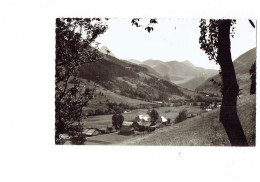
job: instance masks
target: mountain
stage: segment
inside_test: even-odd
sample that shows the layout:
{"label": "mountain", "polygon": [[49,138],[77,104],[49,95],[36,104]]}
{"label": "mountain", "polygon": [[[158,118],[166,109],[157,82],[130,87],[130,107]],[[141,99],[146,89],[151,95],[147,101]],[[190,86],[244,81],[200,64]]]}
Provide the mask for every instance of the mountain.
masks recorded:
{"label": "mountain", "polygon": [[[249,71],[252,65],[256,60],[256,48],[254,48],[244,53],[240,56],[233,62],[236,74],[238,85],[239,83],[239,88],[242,89],[242,93],[244,94],[248,94],[249,92],[251,83]],[[221,83],[221,79],[219,74],[216,75],[207,79],[207,80],[195,89],[198,91],[200,91],[212,93],[220,93],[220,87],[210,81],[212,79],[214,79],[216,82]]]}
{"label": "mountain", "polygon": [[134,59],[127,59],[129,60],[125,60],[131,63],[139,65],[140,64],[142,64],[142,62]]}
{"label": "mountain", "polygon": [[79,76],[84,79],[92,81],[96,83],[106,89],[114,93],[128,97],[134,99],[138,99],[146,101],[160,100],[161,101],[166,100],[173,97],[180,97],[184,96],[183,92],[179,88],[177,85],[161,78],[160,74],[159,74],[151,68],[146,66],[138,65],[121,60],[114,57],[110,55],[104,54],[102,61],[92,63],[88,63],[80,67],[80,71]]}
{"label": "mountain", "polygon": [[99,50],[101,53],[110,55],[111,56],[115,57],[115,56],[106,46],[102,46]]}
{"label": "mountain", "polygon": [[194,66],[191,62],[187,61],[180,62],[178,61],[173,61],[165,62],[158,60],[150,60],[144,61],[143,64],[147,65],[154,69],[156,71],[164,78],[182,87],[187,88],[193,90],[199,86],[201,84],[208,78],[214,75],[219,71],[216,70],[203,68]]}

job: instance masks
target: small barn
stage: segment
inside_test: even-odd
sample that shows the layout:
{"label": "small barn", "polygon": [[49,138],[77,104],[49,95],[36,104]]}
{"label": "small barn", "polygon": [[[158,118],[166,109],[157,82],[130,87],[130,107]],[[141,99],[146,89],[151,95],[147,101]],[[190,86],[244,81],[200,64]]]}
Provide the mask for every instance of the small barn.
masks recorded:
{"label": "small barn", "polygon": [[134,134],[134,129],[133,125],[134,123],[133,122],[123,121],[122,126],[121,126],[119,134],[122,135],[130,135]]}
{"label": "small barn", "polygon": [[157,122],[160,123],[166,124],[167,123],[167,119],[163,116],[160,116]]}
{"label": "small barn", "polygon": [[147,114],[143,115],[138,115],[135,119],[136,122],[145,121],[146,122],[150,122],[151,121],[151,117]]}
{"label": "small barn", "polygon": [[101,134],[106,134],[110,133],[110,132],[108,128],[109,127],[105,128],[101,128],[97,130],[99,130]]}
{"label": "small barn", "polygon": [[90,128],[92,129],[86,129],[83,133],[87,135],[85,136],[90,136],[88,137],[99,135],[101,133],[98,129],[94,128]]}

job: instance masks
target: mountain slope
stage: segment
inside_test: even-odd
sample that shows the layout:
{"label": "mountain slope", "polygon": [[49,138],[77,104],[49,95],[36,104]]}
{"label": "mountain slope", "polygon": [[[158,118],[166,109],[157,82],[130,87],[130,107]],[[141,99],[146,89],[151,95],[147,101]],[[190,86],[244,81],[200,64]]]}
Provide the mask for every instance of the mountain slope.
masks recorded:
{"label": "mountain slope", "polygon": [[198,86],[203,83],[206,79],[216,74],[218,70],[208,69],[202,68],[194,66],[193,64],[188,61],[178,62],[180,61],[174,61],[164,62],[157,60],[148,60],[143,62],[143,64],[145,64],[151,67],[165,78],[174,83],[185,88],[187,88],[193,90]]}
{"label": "mountain slope", "polygon": [[142,62],[134,59],[127,59],[129,60],[125,60],[131,63],[139,65],[140,64],[142,64]]}
{"label": "mountain slope", "polygon": [[[158,129],[152,133],[142,136],[135,136],[135,137],[116,144],[119,145],[157,145],[184,146],[230,146],[230,142],[223,126],[219,121],[219,108],[210,112],[203,113],[193,118],[188,119],[180,123],[174,124],[171,126]],[[249,146],[255,146],[256,122],[256,99],[255,95],[248,95],[238,100],[238,115],[247,139]]]}
{"label": "mountain slope", "polygon": [[158,100],[166,100],[173,96],[183,96],[183,93],[179,90],[178,86],[174,84],[162,79],[154,72],[142,66],[137,65],[120,60],[112,56],[108,55],[104,55],[103,59],[99,62],[84,64],[80,69],[80,77],[85,79],[90,80],[113,92],[130,98],[139,99],[147,101]]}
{"label": "mountain slope", "polygon": [[[256,48],[254,48],[246,52],[240,56],[233,62],[236,74],[238,85],[239,83],[239,88],[242,89],[242,93],[244,93],[248,94],[249,92],[250,87],[251,83],[249,71],[251,67],[251,66],[256,60]],[[212,79],[218,82],[219,83],[221,83],[221,79],[219,74],[209,78],[202,84],[198,87],[196,89],[197,91],[201,91],[211,93],[220,93],[220,87],[210,81]]]}
{"label": "mountain slope", "polygon": [[106,46],[102,46],[99,50],[101,53],[110,55],[111,56],[116,57]]}

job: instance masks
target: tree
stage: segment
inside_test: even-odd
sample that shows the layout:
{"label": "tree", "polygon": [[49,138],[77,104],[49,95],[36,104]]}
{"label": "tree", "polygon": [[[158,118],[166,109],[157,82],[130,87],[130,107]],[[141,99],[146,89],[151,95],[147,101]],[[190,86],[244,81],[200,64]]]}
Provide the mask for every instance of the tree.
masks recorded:
{"label": "tree", "polygon": [[116,130],[120,129],[122,126],[123,120],[124,122],[124,117],[120,114],[114,114],[112,117],[112,123]]}
{"label": "tree", "polygon": [[[202,19],[200,22],[201,33],[199,41],[201,46],[201,49],[205,51],[208,56],[210,60],[213,60],[220,65],[221,70],[220,74],[222,81],[222,95],[223,95],[221,108],[220,113],[220,121],[223,125],[230,141],[231,145],[236,146],[247,146],[248,144],[243,130],[239,119],[237,113],[237,97],[239,93],[239,87],[237,82],[236,77],[235,71],[231,56],[230,47],[230,33],[233,38],[234,34],[234,26],[237,20],[209,20],[209,24],[207,26],[206,20]],[[251,25],[253,23],[250,21]]]}
{"label": "tree", "polygon": [[175,117],[175,122],[178,123],[183,121],[187,119],[187,110],[182,110],[182,112],[181,110],[176,118]]}
{"label": "tree", "polygon": [[[236,146],[247,146],[248,144],[243,130],[237,114],[237,98],[239,91],[239,87],[237,83],[236,76],[231,56],[230,47],[230,33],[233,38],[234,36],[234,25],[236,24],[236,20],[228,20],[230,19],[222,20],[209,20],[209,24],[207,26],[206,20],[202,19],[200,22],[200,34],[199,42],[201,46],[200,48],[205,51],[208,56],[210,60],[215,60],[216,63],[220,65],[221,70],[220,74],[222,81],[222,102],[220,114],[220,121],[223,125],[230,141],[231,145]],[[153,31],[152,25],[157,23],[156,19],[151,19],[149,24],[145,28],[148,32]],[[140,27],[138,18],[134,18],[131,23],[137,27]],[[249,19],[250,24],[255,28],[254,23]]]}
{"label": "tree", "polygon": [[251,81],[250,94],[255,94],[256,92],[256,63],[257,62],[253,63],[250,70],[249,69],[249,73],[251,74]]}
{"label": "tree", "polygon": [[156,123],[156,122],[159,118],[159,116],[158,112],[154,109],[152,109],[149,113],[150,118],[151,116],[151,121],[152,123]]}
{"label": "tree", "polygon": [[99,18],[91,18],[93,19],[85,18],[56,18],[56,53],[55,64],[56,62],[55,71],[56,71],[55,76],[55,138],[57,139],[60,133],[68,133],[73,123],[78,122],[79,124],[83,117],[82,108],[87,105],[90,99],[89,95],[92,95],[93,90],[85,89],[82,87],[80,79],[78,78],[79,72],[79,67],[88,62],[93,62],[101,60],[102,56],[97,49],[93,46],[95,39],[106,31],[107,27]]}

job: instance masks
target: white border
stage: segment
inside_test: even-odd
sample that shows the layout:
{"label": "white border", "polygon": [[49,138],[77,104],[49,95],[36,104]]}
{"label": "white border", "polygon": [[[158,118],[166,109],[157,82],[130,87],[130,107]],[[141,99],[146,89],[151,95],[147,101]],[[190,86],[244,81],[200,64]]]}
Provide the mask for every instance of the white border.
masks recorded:
{"label": "white border", "polygon": [[[1,64],[0,68],[1,88],[1,128],[0,137],[1,141],[0,158],[0,181],[77,181],[81,180],[86,181],[92,180],[99,181],[205,181],[226,181],[230,182],[237,181],[257,181],[259,165],[259,147],[240,148],[220,147],[120,147],[110,146],[106,147],[66,146],[54,146],[54,83],[55,17],[148,17],[167,18],[171,17],[178,18],[229,18],[258,19],[260,3],[256,0],[234,0],[230,1],[224,0],[177,1],[153,0],[146,1],[136,0],[127,1],[117,0],[79,1],[75,0],[57,1],[1,1],[1,15],[2,19],[0,31],[1,39]],[[259,138],[257,134],[257,142]]]}

